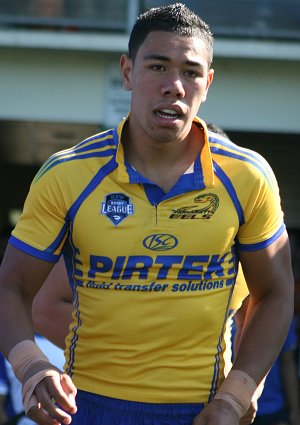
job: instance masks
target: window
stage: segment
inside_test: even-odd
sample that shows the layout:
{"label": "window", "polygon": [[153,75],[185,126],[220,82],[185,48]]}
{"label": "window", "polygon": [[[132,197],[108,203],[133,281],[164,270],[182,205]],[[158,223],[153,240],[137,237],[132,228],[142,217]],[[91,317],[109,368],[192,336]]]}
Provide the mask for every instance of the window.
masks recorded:
{"label": "window", "polygon": [[[215,36],[244,37],[260,38],[279,39],[300,39],[300,0],[186,0],[182,2],[201,16],[210,26]],[[151,0],[143,0],[143,7],[144,10],[150,7],[156,7],[162,4],[169,4],[171,1]]]}

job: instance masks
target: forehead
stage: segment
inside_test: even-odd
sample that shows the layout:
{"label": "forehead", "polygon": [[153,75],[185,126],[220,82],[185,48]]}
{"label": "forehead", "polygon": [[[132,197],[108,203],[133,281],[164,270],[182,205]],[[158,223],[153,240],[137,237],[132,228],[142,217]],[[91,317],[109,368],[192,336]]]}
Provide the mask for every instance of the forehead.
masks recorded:
{"label": "forehead", "polygon": [[163,56],[171,60],[178,60],[183,62],[190,61],[196,61],[203,64],[208,62],[208,52],[204,40],[199,37],[194,37],[185,36],[174,33],[162,31],[152,31],[147,36],[137,52],[137,59],[142,60],[150,56]]}

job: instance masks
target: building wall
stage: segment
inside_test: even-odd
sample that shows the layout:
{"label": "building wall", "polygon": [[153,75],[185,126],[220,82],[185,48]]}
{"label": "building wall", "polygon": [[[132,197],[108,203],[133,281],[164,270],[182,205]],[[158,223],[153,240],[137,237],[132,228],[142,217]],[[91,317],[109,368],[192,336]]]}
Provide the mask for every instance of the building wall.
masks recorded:
{"label": "building wall", "polygon": [[214,63],[215,73],[214,83],[211,87],[207,103],[203,109],[205,116],[210,120],[215,121],[226,128],[240,130],[300,133],[299,106],[300,80],[300,61],[290,61],[251,59],[217,58]]}
{"label": "building wall", "polygon": [[[116,79],[119,75],[118,67],[119,53],[93,52],[89,51],[38,49],[1,47],[0,52],[0,120],[23,120],[110,125],[128,109],[127,93],[122,90],[121,83],[116,87]],[[299,106],[300,80],[300,61],[267,59],[227,58],[217,56],[214,62],[215,74],[214,82],[210,89],[207,102],[201,108],[200,115],[209,121],[213,121],[226,128],[239,130],[285,132],[300,133]],[[123,99],[122,105],[115,101],[118,97]]]}

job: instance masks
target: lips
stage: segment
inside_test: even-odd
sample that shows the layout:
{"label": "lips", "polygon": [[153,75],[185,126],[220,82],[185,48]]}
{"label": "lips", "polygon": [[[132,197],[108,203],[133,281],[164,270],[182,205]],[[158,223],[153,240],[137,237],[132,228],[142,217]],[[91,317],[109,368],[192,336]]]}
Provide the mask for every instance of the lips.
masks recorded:
{"label": "lips", "polygon": [[175,111],[168,109],[165,109],[158,111],[156,114],[159,116],[163,118],[170,119],[178,118],[180,116]]}
{"label": "lips", "polygon": [[177,106],[173,106],[171,107],[164,107],[158,108],[155,110],[155,114],[161,118],[173,120],[178,118],[182,116],[183,114],[183,112],[181,108]]}

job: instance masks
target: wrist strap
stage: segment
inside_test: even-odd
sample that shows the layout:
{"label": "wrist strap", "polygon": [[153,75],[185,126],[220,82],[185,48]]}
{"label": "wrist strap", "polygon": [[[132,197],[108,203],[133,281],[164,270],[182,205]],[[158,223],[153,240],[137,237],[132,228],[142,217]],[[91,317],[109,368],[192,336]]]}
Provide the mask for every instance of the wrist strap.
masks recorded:
{"label": "wrist strap", "polygon": [[49,359],[45,355],[40,349],[34,341],[30,340],[23,340],[14,346],[10,351],[8,355],[8,360],[12,366],[14,372],[19,381],[24,384],[24,380],[26,373],[31,367],[34,363],[43,362],[48,362],[49,364]]}
{"label": "wrist strap", "polygon": [[19,381],[22,383],[22,399],[25,411],[27,414],[31,407],[38,404],[38,401],[34,394],[34,391],[37,384],[47,376],[57,376],[60,380],[60,373],[55,367],[50,364],[48,359],[45,355],[39,348],[33,340],[24,340],[15,345],[10,351],[8,355],[8,360],[11,364],[14,372]]}
{"label": "wrist strap", "polygon": [[252,398],[257,388],[257,384],[252,377],[243,371],[234,369],[230,371],[228,375],[221,385],[219,389],[214,398],[217,399],[222,399],[228,402],[235,410],[240,418],[246,413],[251,403]]}

